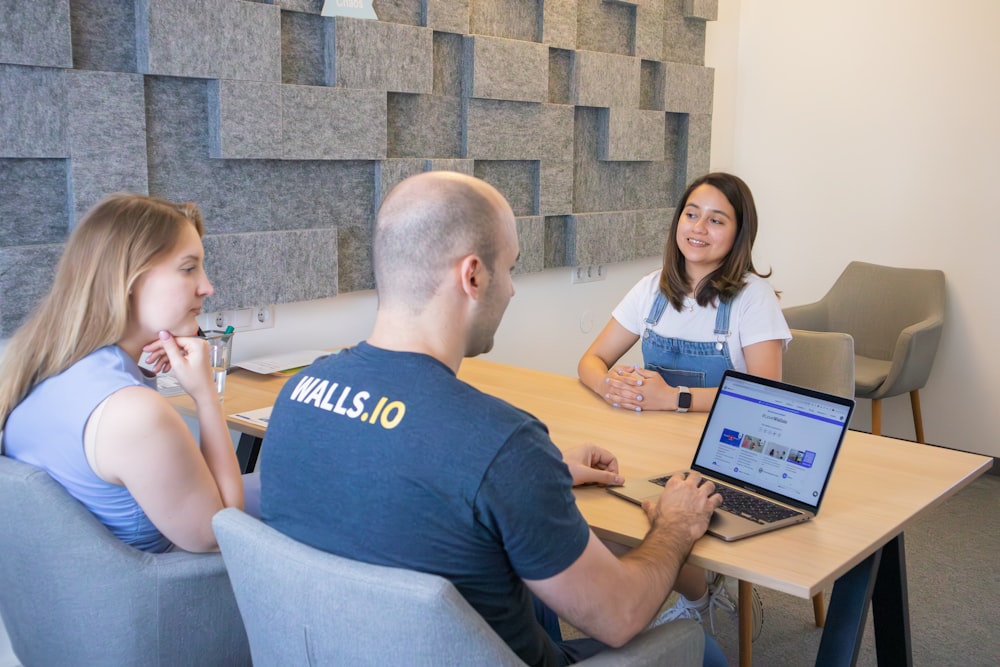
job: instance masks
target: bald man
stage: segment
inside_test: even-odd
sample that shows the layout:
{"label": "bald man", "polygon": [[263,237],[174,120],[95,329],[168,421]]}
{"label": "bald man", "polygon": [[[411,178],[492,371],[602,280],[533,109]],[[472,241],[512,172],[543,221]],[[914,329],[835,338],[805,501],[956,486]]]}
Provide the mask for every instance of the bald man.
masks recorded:
{"label": "bald man", "polygon": [[[457,173],[431,172],[405,179],[386,196],[375,222],[374,258],[379,310],[370,338],[334,356],[323,358],[291,379],[280,393],[270,420],[262,476],[262,510],[265,521],[287,535],[325,551],[366,562],[430,572],[447,578],[528,665],[565,665],[611,646],[620,646],[646,628],[670,592],[694,541],[705,533],[712,510],[722,502],[710,482],[673,477],[657,503],[646,506],[652,527],[641,546],[619,559],[593,534],[578,510],[570,487],[579,482],[621,483],[615,458],[600,447],[581,447],[560,455],[543,424],[528,414],[456,379],[462,359],[489,351],[506,306],[514,294],[512,274],[519,252],[514,213],[500,193],[483,181]],[[535,599],[594,639],[574,642],[553,641],[536,617]]]}

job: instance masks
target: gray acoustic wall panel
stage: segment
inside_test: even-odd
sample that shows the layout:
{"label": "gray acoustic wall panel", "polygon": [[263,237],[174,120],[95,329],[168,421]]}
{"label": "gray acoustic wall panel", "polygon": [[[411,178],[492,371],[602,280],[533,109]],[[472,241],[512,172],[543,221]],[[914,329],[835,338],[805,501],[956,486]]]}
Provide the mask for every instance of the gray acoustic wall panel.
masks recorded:
{"label": "gray acoustic wall panel", "polygon": [[417,26],[423,25],[423,0],[373,0],[373,6],[380,21],[388,23],[394,23]]}
{"label": "gray acoustic wall panel", "polygon": [[137,71],[135,32],[136,28],[134,0],[72,0],[71,7],[72,47],[72,67],[79,69],[133,73]]}
{"label": "gray acoustic wall panel", "polygon": [[70,0],[15,0],[3,3],[0,24],[0,62],[40,66],[73,68],[73,56],[70,23]]}
{"label": "gray acoustic wall panel", "polygon": [[406,178],[426,171],[426,160],[411,158],[409,159],[390,159],[379,161],[376,166],[375,175],[376,184],[374,190],[373,207],[377,209],[381,202],[393,187]]}
{"label": "gray acoustic wall panel", "polygon": [[144,83],[142,75],[113,72],[76,71],[66,71],[66,87],[69,112],[67,123],[69,154],[69,187],[71,195],[71,225],[108,193],[122,191],[146,194],[148,190]]}
{"label": "gray acoustic wall panel", "polygon": [[324,85],[326,80],[325,49],[324,33],[327,20],[317,14],[305,13],[298,11],[282,11],[281,16],[281,82],[303,85]]}
{"label": "gray acoustic wall panel", "polygon": [[635,211],[635,253],[642,256],[662,256],[664,252],[666,243],[670,232],[671,222],[675,211],[674,207],[665,209],[647,209]]}
{"label": "gray acoustic wall panel", "polygon": [[546,216],[564,215],[573,212],[574,165],[571,159],[563,160],[543,159],[538,161],[536,169],[538,174],[537,178],[538,188],[536,196],[536,211],[540,214]]}
{"label": "gray acoustic wall panel", "polygon": [[209,155],[214,158],[236,159],[277,158],[282,155],[282,85],[277,83],[224,80],[209,80],[206,86],[209,129]]}
{"label": "gray acoustic wall panel", "polygon": [[655,256],[662,255],[674,209],[646,209],[638,210],[583,214],[576,214],[568,217],[567,235],[568,239],[568,252],[573,264],[597,264],[624,261],[639,254],[645,256]]}
{"label": "gray acoustic wall panel", "polygon": [[333,229],[313,229],[308,230],[239,234],[227,234],[208,236],[204,241],[206,256],[212,259],[206,263],[206,271],[213,284],[227,287],[216,292],[222,296],[213,297],[213,309],[236,308],[249,303],[282,303],[312,299],[318,294],[334,295],[338,292],[337,249],[337,231]]}
{"label": "gray acoustic wall panel", "polygon": [[442,170],[447,171],[452,171],[469,175],[475,175],[475,161],[466,159],[452,159],[444,158],[442,159],[432,159],[426,161],[425,169],[428,171]]}
{"label": "gray acoustic wall panel", "polygon": [[0,19],[0,335],[10,333],[45,289],[68,233],[88,206],[113,190],[131,190],[199,204],[206,222],[206,262],[217,291],[204,305],[209,311],[318,298],[372,287],[371,236],[377,205],[390,187],[414,172],[445,169],[476,175],[492,183],[508,198],[516,215],[522,254],[515,271],[661,255],[671,211],[686,183],[709,168],[713,73],[704,66],[705,24],[718,13],[717,0],[373,0],[378,20],[322,17],[323,0],[39,0],[12,4]]}
{"label": "gray acoustic wall panel", "polygon": [[274,81],[281,81],[281,32],[280,9],[274,6],[238,0],[136,0],[136,26],[138,71],[148,74],[187,77]]}
{"label": "gray acoustic wall panel", "polygon": [[520,254],[514,270],[516,274],[537,272],[545,268],[544,259],[545,221],[541,216],[516,217],[516,225],[519,242]]}
{"label": "gray acoustic wall panel", "polygon": [[684,116],[685,125],[679,134],[686,139],[685,151],[686,157],[686,168],[685,181],[689,182],[709,171],[710,163],[711,116],[706,114],[690,114]]}
{"label": "gray acoustic wall panel", "polygon": [[569,216],[569,255],[573,264],[597,264],[623,261],[634,255],[636,243],[638,217],[635,211],[614,211],[610,212],[580,213]]}
{"label": "gray acoustic wall panel", "polygon": [[419,93],[431,93],[433,86],[433,50],[432,31],[424,28],[337,16],[326,23],[327,47],[327,84],[350,88],[375,89],[394,92]]}
{"label": "gray acoustic wall panel", "polygon": [[463,88],[462,78],[464,69],[462,65],[464,44],[462,35],[439,32],[435,32],[433,37],[434,47],[434,74],[433,95],[462,96]]}
{"label": "gray acoustic wall panel", "polygon": [[635,29],[635,7],[605,0],[577,0],[577,38],[576,49],[624,55],[634,55]]}
{"label": "gray acoustic wall panel", "polygon": [[718,10],[718,0],[684,0],[683,8],[685,17],[712,21],[717,20]]}
{"label": "gray acoustic wall panel", "polygon": [[485,2],[480,0],[472,2],[470,10],[470,34],[491,36],[532,42],[537,41],[539,32],[538,21],[539,0],[498,0]]}
{"label": "gray acoustic wall panel", "polygon": [[68,231],[68,202],[66,182],[66,160],[52,159],[0,159],[0,215],[0,247],[62,243]]}
{"label": "gray acoustic wall panel", "polygon": [[551,48],[568,50],[577,48],[577,0],[541,0],[542,12],[541,41]]}
{"label": "gray acoustic wall panel", "polygon": [[588,51],[576,50],[572,60],[572,95],[575,105],[609,107],[613,106],[638,107],[640,99],[640,58]]}
{"label": "gray acoustic wall panel", "polygon": [[676,62],[700,65],[704,65],[705,37],[706,21],[701,19],[688,17],[685,12],[684,5],[685,0],[664,0],[664,25],[663,52],[660,59],[667,62]]}
{"label": "gray acoustic wall panel", "polygon": [[387,156],[396,158],[421,157],[456,158],[462,154],[462,98],[449,96],[396,94],[389,93],[387,97]]}
{"label": "gray acoustic wall panel", "polygon": [[490,100],[466,99],[465,103],[465,146],[464,157],[493,160],[516,160],[549,158],[560,159],[568,158],[572,152],[572,129],[573,107],[562,105],[537,104]]}
{"label": "gray acoustic wall panel", "polygon": [[572,104],[572,51],[561,49],[549,48],[549,72],[548,76],[549,94],[548,102],[554,104]]}
{"label": "gray acoustic wall panel", "polygon": [[548,98],[549,49],[543,45],[522,41],[480,36],[467,36],[464,40],[465,89],[464,94],[468,97],[473,97],[530,102],[545,102]]}
{"label": "gray acoustic wall panel", "polygon": [[463,34],[469,33],[470,17],[470,0],[423,0],[424,19],[422,24],[431,30]]}
{"label": "gray acoustic wall panel", "polygon": [[379,90],[282,85],[282,157],[286,159],[329,160],[378,160],[386,157],[386,94]]}
{"label": "gray acoustic wall panel", "polygon": [[252,1],[264,2],[278,6],[284,10],[290,10],[283,13],[304,13],[319,14],[322,10],[324,4],[324,0],[254,0]]}
{"label": "gray acoustic wall panel", "polygon": [[644,0],[635,8],[634,56],[651,60],[658,60],[662,57],[664,33],[663,26],[664,11],[663,0]]}
{"label": "gray acoustic wall panel", "polygon": [[8,338],[26,318],[47,290],[52,278],[54,268],[57,264],[63,249],[61,245],[37,245],[0,248],[0,337]]}
{"label": "gray acoustic wall panel", "polygon": [[601,110],[602,123],[600,142],[600,159],[606,161],[664,161],[665,113],[658,111],[632,109],[612,108]]}
{"label": "gray acoustic wall panel", "polygon": [[[680,193],[674,176],[677,169],[684,169],[686,147],[673,139],[672,133],[665,132],[665,160],[661,162],[629,161],[623,162],[611,162],[600,160],[597,151],[600,139],[602,109],[577,107],[575,114],[573,212],[580,212],[654,209],[671,206]],[[666,152],[669,145],[671,152]]]}
{"label": "gray acoustic wall panel", "polygon": [[208,81],[207,88],[209,123],[209,155],[218,158],[314,160],[380,159],[386,157],[386,98],[384,93],[370,90],[237,81]]}
{"label": "gray acoustic wall panel", "polygon": [[676,63],[664,63],[664,104],[667,111],[675,112],[701,114],[711,114],[713,101],[714,81],[714,69],[700,66]]}
{"label": "gray acoustic wall panel", "polygon": [[64,70],[36,67],[28,67],[0,64],[0,157],[25,158],[48,158],[68,156],[66,141],[66,95]]}
{"label": "gray acoustic wall panel", "polygon": [[504,194],[513,211],[515,216],[531,215],[535,210],[537,186],[537,173],[536,162],[532,161],[502,160],[497,161],[485,160],[476,160],[474,171],[475,176],[492,184]]}

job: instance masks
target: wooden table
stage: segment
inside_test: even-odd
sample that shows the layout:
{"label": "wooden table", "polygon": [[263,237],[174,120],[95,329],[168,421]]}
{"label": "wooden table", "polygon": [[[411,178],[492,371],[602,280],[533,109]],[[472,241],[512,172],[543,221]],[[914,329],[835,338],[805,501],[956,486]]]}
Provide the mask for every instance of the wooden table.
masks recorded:
{"label": "wooden table", "polygon": [[[854,664],[863,634],[868,606],[872,605],[879,663],[889,665],[911,664],[903,531],[920,513],[943,502],[991,467],[988,457],[850,431],[846,437],[818,518],[804,524],[730,543],[707,536],[696,543],[688,562],[740,579],[740,663],[750,665],[750,629],[749,590],[753,584],[809,599],[833,583],[833,592],[816,664]],[[616,453],[625,477],[644,477],[684,468],[690,463],[705,420],[706,414],[662,412],[633,413],[611,408],[573,378],[475,359],[466,359],[458,375],[465,381],[528,411],[546,423],[557,446],[567,448],[591,441]],[[596,487],[578,489],[576,495],[582,513],[599,536],[631,547],[639,543],[649,527],[641,509]],[[226,383],[225,412],[229,414],[270,405],[286,379],[234,371]],[[230,417],[230,427],[243,433],[241,462],[257,459],[249,449],[259,445],[263,429]],[[190,398],[171,398],[182,412],[191,413]]]}

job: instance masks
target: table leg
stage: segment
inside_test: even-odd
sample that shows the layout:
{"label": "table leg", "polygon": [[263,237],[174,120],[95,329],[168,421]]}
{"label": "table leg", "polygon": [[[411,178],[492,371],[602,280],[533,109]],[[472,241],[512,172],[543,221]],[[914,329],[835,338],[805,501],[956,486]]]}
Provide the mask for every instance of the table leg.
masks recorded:
{"label": "table leg", "polygon": [[753,617],[752,593],[753,584],[739,579],[738,584],[738,639],[739,661],[740,667],[751,667],[752,661]]}
{"label": "table leg", "polygon": [[882,550],[882,560],[878,577],[876,581],[872,603],[874,628],[878,661],[879,665],[893,665],[908,666],[912,665],[912,648],[909,621],[907,576],[906,578],[904,539],[900,533],[896,538],[885,545]]}
{"label": "table leg", "polygon": [[878,663],[882,665],[907,666],[912,664],[903,538],[901,533],[838,579],[834,586],[816,662],[818,666],[854,665],[857,660],[870,603],[872,607]]}
{"label": "table leg", "polygon": [[259,454],[262,442],[262,438],[243,433],[240,437],[237,447],[237,457],[241,473],[249,473],[254,471]]}

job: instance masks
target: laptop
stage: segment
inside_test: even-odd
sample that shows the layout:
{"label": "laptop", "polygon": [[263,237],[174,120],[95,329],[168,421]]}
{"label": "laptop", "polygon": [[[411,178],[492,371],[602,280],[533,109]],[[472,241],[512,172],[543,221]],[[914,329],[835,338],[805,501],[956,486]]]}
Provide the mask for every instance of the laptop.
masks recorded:
{"label": "laptop", "polygon": [[[828,485],[834,465],[854,408],[854,400],[730,370],[724,375],[690,467],[714,483],[724,498],[723,506],[715,510],[707,532],[728,542],[809,520],[816,516]],[[636,503],[658,498],[671,474],[608,488],[609,492]]]}

